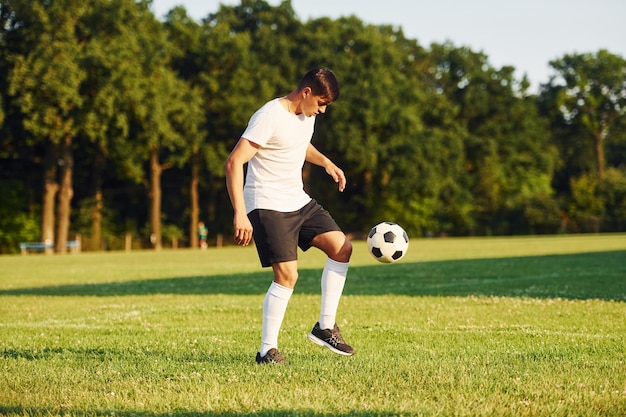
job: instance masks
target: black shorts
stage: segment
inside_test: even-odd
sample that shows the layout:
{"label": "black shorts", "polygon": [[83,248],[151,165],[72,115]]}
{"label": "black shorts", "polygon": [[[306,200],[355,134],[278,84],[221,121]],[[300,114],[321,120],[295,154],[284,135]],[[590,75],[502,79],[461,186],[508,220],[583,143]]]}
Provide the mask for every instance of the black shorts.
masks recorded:
{"label": "black shorts", "polygon": [[272,210],[256,209],[247,214],[253,227],[253,237],[262,267],[270,267],[273,263],[297,260],[297,246],[306,252],[311,246],[311,242],[317,235],[331,231],[342,231],[329,213],[313,199],[306,205],[297,211],[289,212],[281,212]]}

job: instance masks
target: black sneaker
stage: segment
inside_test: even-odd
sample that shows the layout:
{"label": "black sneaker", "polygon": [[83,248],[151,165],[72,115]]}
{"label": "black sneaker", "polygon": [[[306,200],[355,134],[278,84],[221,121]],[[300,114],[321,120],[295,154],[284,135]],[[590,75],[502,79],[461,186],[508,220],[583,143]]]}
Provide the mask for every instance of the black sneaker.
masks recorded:
{"label": "black sneaker", "polygon": [[287,360],[286,360],[276,348],[271,348],[266,354],[265,356],[261,357],[260,352],[257,352],[256,359],[255,359],[257,364],[261,364],[265,363],[272,364],[288,364]]}
{"label": "black sneaker", "polygon": [[316,323],[311,332],[307,337],[311,341],[321,346],[325,346],[333,352],[341,355],[350,356],[355,353],[354,349],[345,342],[337,325],[335,324],[333,329],[320,329],[319,322]]}

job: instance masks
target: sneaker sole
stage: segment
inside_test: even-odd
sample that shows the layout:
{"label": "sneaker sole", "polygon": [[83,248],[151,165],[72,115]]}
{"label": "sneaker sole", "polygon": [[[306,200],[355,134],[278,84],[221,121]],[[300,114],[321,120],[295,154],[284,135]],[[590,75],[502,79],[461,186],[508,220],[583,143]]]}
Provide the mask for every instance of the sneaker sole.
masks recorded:
{"label": "sneaker sole", "polygon": [[350,353],[342,351],[336,348],[324,341],[324,340],[320,339],[311,333],[310,332],[307,336],[307,337],[310,341],[320,346],[326,347],[327,348],[333,352],[340,355],[347,356],[351,356],[355,353]]}

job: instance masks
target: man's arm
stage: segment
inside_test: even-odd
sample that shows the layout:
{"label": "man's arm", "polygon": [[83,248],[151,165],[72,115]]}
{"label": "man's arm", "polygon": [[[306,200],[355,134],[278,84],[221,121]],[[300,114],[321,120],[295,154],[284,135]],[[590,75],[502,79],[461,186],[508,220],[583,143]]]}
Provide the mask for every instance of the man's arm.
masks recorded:
{"label": "man's arm", "polygon": [[328,158],[318,150],[311,144],[309,144],[306,154],[306,161],[313,164],[323,167],[326,171],[333,179],[338,185],[340,193],[345,189],[346,179],[343,171],[338,167]]}
{"label": "man's arm", "polygon": [[244,166],[256,153],[258,149],[258,145],[254,144],[246,139],[241,138],[225,162],[226,184],[231,203],[234,210],[233,226],[234,224],[234,239],[237,244],[244,246],[248,245],[252,238],[252,226],[247,216],[243,192],[244,180]]}

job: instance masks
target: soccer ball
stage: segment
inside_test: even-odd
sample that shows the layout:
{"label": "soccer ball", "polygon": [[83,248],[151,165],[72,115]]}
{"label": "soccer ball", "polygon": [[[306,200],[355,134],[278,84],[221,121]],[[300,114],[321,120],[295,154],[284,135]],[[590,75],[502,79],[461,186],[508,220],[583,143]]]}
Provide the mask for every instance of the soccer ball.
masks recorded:
{"label": "soccer ball", "polygon": [[407,234],[402,227],[395,223],[391,222],[381,222],[372,228],[367,237],[367,243],[369,251],[374,258],[380,262],[385,263],[392,263],[397,261],[403,257],[406,253],[409,245],[409,240]]}

